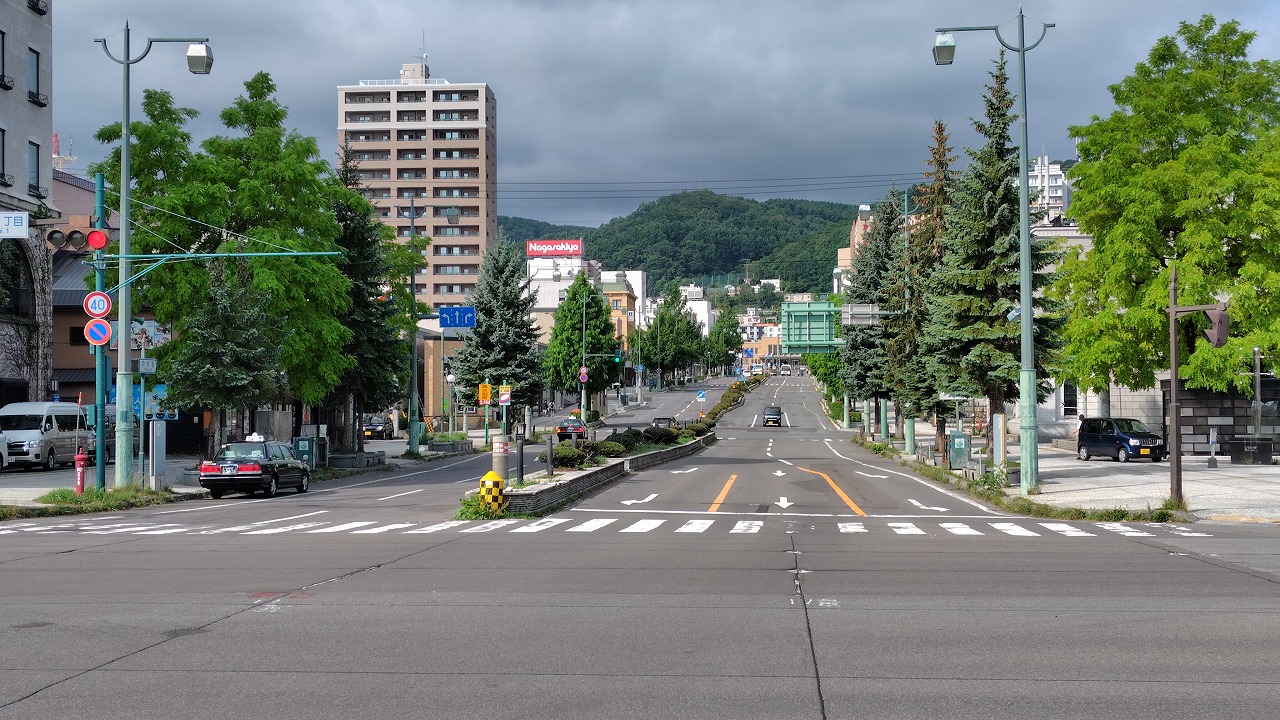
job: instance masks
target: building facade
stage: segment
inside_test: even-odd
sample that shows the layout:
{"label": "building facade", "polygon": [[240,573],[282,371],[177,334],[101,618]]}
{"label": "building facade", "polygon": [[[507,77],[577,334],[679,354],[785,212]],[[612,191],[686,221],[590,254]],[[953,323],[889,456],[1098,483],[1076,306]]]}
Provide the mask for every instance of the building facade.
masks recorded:
{"label": "building facade", "polygon": [[0,214],[0,292],[0,405],[23,400],[46,400],[52,398],[52,322],[51,255],[46,247],[39,221],[58,218],[59,213],[51,198],[52,174],[52,16],[47,2],[0,0]]}
{"label": "building facade", "polygon": [[463,306],[474,289],[482,258],[497,240],[496,180],[497,176],[496,98],[485,83],[455,83],[431,77],[426,63],[403,64],[398,79],[361,81],[355,85],[338,86],[338,139],[352,150],[365,196],[375,205],[384,223],[394,228],[398,239],[406,241],[415,234],[432,238],[425,263],[414,276],[419,300],[434,307]]}

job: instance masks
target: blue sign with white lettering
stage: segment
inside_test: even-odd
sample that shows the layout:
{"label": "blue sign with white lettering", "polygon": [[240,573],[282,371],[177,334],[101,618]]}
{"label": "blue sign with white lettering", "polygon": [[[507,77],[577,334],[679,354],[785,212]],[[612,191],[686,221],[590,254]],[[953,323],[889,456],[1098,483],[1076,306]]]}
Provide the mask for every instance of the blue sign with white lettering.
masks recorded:
{"label": "blue sign with white lettering", "polygon": [[458,307],[443,307],[438,309],[441,327],[444,328],[474,328],[476,325],[476,316],[474,306],[460,306]]}

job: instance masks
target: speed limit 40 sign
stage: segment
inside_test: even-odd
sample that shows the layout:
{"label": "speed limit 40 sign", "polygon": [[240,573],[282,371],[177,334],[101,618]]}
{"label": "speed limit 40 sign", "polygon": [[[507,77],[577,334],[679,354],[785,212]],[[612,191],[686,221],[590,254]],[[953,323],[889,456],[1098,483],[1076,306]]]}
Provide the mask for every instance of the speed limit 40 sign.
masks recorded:
{"label": "speed limit 40 sign", "polygon": [[86,294],[83,303],[83,308],[88,315],[93,318],[102,318],[110,313],[112,305],[111,299],[107,293],[100,291],[94,291]]}

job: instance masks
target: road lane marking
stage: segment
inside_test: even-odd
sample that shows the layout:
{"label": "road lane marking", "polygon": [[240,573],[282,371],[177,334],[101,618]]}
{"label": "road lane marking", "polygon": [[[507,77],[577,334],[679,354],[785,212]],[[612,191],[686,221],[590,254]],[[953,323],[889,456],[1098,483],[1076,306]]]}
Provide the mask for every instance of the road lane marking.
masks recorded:
{"label": "road lane marking", "polygon": [[983,533],[963,523],[949,523],[941,523],[940,526],[952,534],[961,535],[983,535]]}
{"label": "road lane marking", "polygon": [[310,533],[331,533],[344,531],[376,524],[376,521],[357,521],[355,522],[350,522],[334,526],[308,531]]}
{"label": "road lane marking", "polygon": [[476,533],[489,532],[519,522],[517,519],[502,519],[495,520],[473,527],[462,530],[459,532]]}
{"label": "road lane marking", "polygon": [[1009,535],[1016,536],[1039,537],[1039,534],[1035,532],[1014,523],[989,523],[989,525],[995,529],[1005,533]]}
{"label": "road lane marking", "polygon": [[293,525],[270,528],[242,533],[248,535],[258,535],[275,534],[310,528],[326,524],[323,522],[306,522]]}
{"label": "road lane marking", "polygon": [[703,532],[712,526],[715,520],[689,520],[674,532],[687,533],[699,533]]}
{"label": "road lane marking", "polygon": [[1098,527],[1109,531],[1118,533],[1125,536],[1136,537],[1149,537],[1154,535],[1142,530],[1119,523],[1097,523]]}
{"label": "road lane marking", "polygon": [[417,523],[394,523],[387,525],[360,530],[356,530],[351,534],[375,534],[403,528],[411,527]]}
{"label": "road lane marking", "polygon": [[635,522],[631,525],[620,530],[618,532],[637,533],[643,533],[648,532],[656,528],[666,522],[662,519],[643,519]]}
{"label": "road lane marking", "polygon": [[912,523],[888,523],[888,525],[896,534],[913,535],[923,535],[927,533]]}
{"label": "road lane marking", "polygon": [[583,523],[574,527],[566,529],[566,532],[590,532],[616,522],[617,518],[598,518]]}
{"label": "road lane marking", "polygon": [[537,532],[571,521],[567,518],[544,518],[524,526],[511,530],[511,532]]}
{"label": "road lane marking", "polygon": [[236,532],[241,533],[245,531],[257,529],[262,526],[285,521],[298,519],[326,513],[327,511],[317,511],[315,512],[292,516],[261,521],[241,525],[202,531],[198,534],[216,534],[232,532]]}
{"label": "road lane marking", "polygon": [[721,505],[725,500],[730,489],[736,479],[736,474],[732,474],[713,503],[710,507],[708,512],[717,512]]}
{"label": "road lane marking", "polygon": [[1038,523],[1043,527],[1068,537],[1094,537],[1094,534],[1074,527],[1068,524],[1060,523]]}
{"label": "road lane marking", "polygon": [[797,466],[800,470],[823,477],[850,509],[860,516],[866,516],[866,513],[853,501],[848,496],[835,482],[831,477],[824,473]]}
{"label": "road lane marking", "polygon": [[863,522],[842,522],[837,524],[841,533],[867,533],[868,531]]}
{"label": "road lane marking", "polygon": [[763,525],[763,521],[756,521],[738,521],[730,531],[731,534],[751,534],[758,533]]}
{"label": "road lane marking", "polygon": [[936,486],[932,480],[928,480],[895,470],[880,467],[845,456],[832,447],[829,441],[825,441],[827,449],[842,459],[869,468],[901,476],[912,480],[933,490],[948,496],[955,500],[966,503],[987,513],[997,515],[1005,514],[1003,512],[983,505],[977,501],[949,490]]}
{"label": "road lane marking", "polygon": [[421,492],[426,489],[424,488],[418,489],[376,499],[379,501],[392,499],[416,493]]}
{"label": "road lane marking", "polygon": [[469,521],[461,520],[453,520],[451,521],[446,521],[429,526],[407,531],[405,534],[431,533],[467,524]]}

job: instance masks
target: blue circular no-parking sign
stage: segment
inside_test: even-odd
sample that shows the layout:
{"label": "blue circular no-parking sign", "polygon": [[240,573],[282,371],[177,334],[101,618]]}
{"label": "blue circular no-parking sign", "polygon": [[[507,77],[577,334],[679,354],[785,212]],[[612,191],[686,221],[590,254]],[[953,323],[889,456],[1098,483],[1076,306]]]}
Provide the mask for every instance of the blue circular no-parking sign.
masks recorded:
{"label": "blue circular no-parking sign", "polygon": [[91,345],[100,346],[105,344],[111,339],[112,329],[110,323],[102,318],[94,318],[87,322],[84,329],[84,334],[86,338]]}

